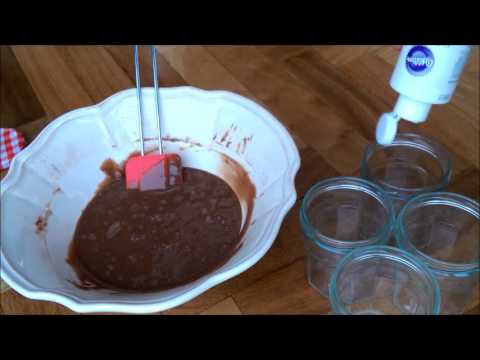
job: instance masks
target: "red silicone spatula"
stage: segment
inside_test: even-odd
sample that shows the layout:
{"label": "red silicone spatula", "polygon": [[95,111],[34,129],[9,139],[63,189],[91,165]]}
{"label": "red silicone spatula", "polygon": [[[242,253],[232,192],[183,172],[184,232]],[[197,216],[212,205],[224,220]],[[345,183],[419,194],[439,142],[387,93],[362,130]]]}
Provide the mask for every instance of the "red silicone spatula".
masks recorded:
{"label": "red silicone spatula", "polygon": [[156,108],[156,115],[158,126],[158,153],[150,153],[145,155],[144,150],[143,127],[142,129],[143,118],[142,95],[140,80],[139,51],[138,45],[134,46],[135,70],[138,105],[139,128],[141,147],[141,155],[129,158],[125,166],[126,180],[127,189],[136,189],[141,191],[154,190],[166,190],[182,183],[182,170],[181,159],[178,154],[163,152],[161,133],[160,110],[160,104],[158,86],[156,56],[156,50],[155,46],[151,46],[151,51],[154,85],[154,92]]}

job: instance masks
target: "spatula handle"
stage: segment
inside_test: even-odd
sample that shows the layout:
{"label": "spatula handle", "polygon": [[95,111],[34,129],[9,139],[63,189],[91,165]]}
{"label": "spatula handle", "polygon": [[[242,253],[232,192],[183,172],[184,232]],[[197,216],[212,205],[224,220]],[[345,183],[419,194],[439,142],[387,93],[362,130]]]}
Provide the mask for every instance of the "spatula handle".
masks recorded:
{"label": "spatula handle", "polygon": [[142,98],[141,83],[140,76],[139,53],[139,46],[135,44],[134,49],[135,75],[137,93],[138,111],[138,127],[141,145],[141,155],[144,156],[144,148],[143,127],[142,125],[143,121],[143,105]]}
{"label": "spatula handle", "polygon": [[161,131],[161,117],[160,108],[159,89],[158,84],[157,63],[156,48],[152,44],[151,48],[152,68],[153,73],[152,75],[154,83],[154,93],[156,109],[156,116],[158,128],[158,140],[159,154],[163,154],[162,138]]}

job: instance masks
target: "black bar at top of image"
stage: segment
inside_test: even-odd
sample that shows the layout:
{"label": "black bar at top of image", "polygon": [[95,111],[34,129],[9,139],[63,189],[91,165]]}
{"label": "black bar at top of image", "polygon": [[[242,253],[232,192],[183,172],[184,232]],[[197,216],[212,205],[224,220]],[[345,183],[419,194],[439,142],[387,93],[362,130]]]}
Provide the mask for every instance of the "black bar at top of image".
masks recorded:
{"label": "black bar at top of image", "polygon": [[[353,5],[348,2],[342,2],[343,6],[333,9],[320,2],[317,7],[305,8],[291,1],[289,6],[271,5],[271,9],[260,11],[256,8],[247,9],[247,3],[225,3],[219,11],[205,11],[197,12],[186,3],[183,11],[167,8],[161,10],[158,3],[153,11],[144,4],[141,12],[133,7],[130,14],[119,16],[114,12],[97,11],[95,7],[85,15],[86,9],[76,7],[74,12],[66,14],[56,13],[52,16],[38,19],[32,11],[20,23],[18,16],[8,16],[3,12],[0,23],[0,44],[173,44],[273,45],[280,44],[290,45],[339,44],[479,44],[477,11],[466,9],[459,13],[449,7],[443,16],[438,10],[421,13],[417,4],[404,5],[404,12],[399,12],[398,7],[385,1],[377,9],[361,4]],[[161,16],[147,16],[148,11],[161,13]]]}

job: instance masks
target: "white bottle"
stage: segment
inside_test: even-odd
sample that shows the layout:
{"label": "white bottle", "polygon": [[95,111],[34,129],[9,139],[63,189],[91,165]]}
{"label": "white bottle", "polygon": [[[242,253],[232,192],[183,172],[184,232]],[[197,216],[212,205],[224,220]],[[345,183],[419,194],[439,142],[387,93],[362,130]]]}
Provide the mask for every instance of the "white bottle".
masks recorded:
{"label": "white bottle", "polygon": [[463,45],[409,45],[402,47],[398,60],[390,81],[390,86],[400,94],[392,112],[382,114],[377,124],[376,133],[377,142],[384,145],[391,143],[396,136],[398,120],[403,119],[416,123],[420,123],[425,121],[433,104],[444,104],[450,101],[471,50],[471,46]]}

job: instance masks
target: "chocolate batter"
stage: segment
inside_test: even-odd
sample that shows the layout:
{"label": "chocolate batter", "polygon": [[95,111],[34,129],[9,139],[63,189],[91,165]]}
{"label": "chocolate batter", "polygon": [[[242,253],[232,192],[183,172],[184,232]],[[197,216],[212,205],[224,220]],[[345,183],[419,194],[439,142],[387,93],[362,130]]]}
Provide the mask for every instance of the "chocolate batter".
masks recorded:
{"label": "chocolate batter", "polygon": [[240,204],[235,194],[228,184],[218,177],[198,169],[184,168],[184,184],[168,191],[148,191],[126,190],[125,180],[120,171],[111,168],[110,171],[113,177],[105,182],[83,212],[78,222],[70,250],[69,261],[78,273],[84,287],[97,287],[142,292],[169,289],[195,280],[224,264],[234,253],[240,245],[241,209]]}

